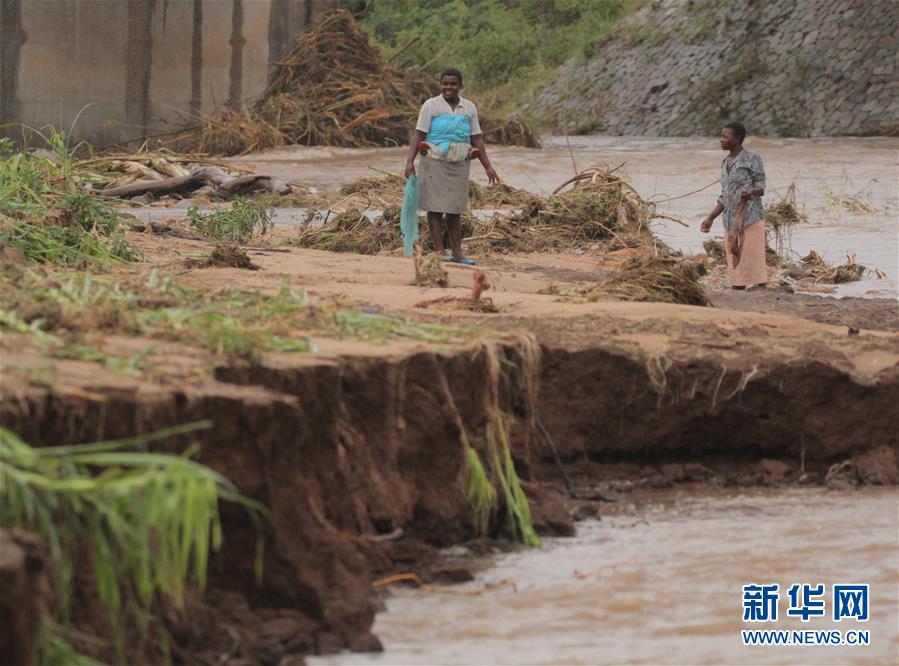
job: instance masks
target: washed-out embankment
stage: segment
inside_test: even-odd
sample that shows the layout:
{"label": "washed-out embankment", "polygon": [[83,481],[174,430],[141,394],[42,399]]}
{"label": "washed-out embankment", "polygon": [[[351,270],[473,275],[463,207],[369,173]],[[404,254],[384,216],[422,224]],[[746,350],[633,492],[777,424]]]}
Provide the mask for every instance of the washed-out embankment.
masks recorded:
{"label": "washed-out embankment", "polygon": [[[539,414],[567,461],[660,466],[664,463],[702,463],[726,476],[727,466],[776,458],[819,479],[830,464],[884,447],[897,454],[895,406],[899,401],[899,367],[889,366],[872,375],[860,375],[843,359],[810,349],[800,356],[724,356],[677,353],[652,354],[620,344],[539,345],[529,335],[464,348],[297,360],[279,355],[259,365],[223,366],[199,389],[121,382],[105,387],[101,379],[77,390],[31,387],[0,401],[0,422],[36,445],[63,444],[126,436],[208,418],[215,427],[165,444],[174,451],[197,439],[203,447],[200,460],[230,478],[242,492],[265,503],[272,512],[265,524],[264,580],[258,585],[253,574],[257,532],[245,512],[223,506],[225,545],[212,561],[208,590],[183,612],[168,613],[175,661],[202,663],[279,663],[288,655],[379,648],[371,629],[378,602],[371,581],[397,572],[413,571],[430,580],[454,580],[465,574],[440,564],[437,549],[478,537],[467,495],[466,441],[487,461],[490,423],[504,417],[515,462],[530,498],[537,530],[545,534],[573,533],[558,474],[534,421]],[[76,600],[80,624],[103,616],[87,593]],[[596,481],[582,474],[580,484]]]}
{"label": "washed-out embankment", "polygon": [[757,136],[896,135],[899,85],[896,75],[897,15],[895,3],[890,0],[831,0],[746,2],[734,0],[651,0],[624,21],[586,57],[561,67],[528,106],[528,110],[561,132],[662,136],[698,136],[718,133],[722,123],[739,119]]}

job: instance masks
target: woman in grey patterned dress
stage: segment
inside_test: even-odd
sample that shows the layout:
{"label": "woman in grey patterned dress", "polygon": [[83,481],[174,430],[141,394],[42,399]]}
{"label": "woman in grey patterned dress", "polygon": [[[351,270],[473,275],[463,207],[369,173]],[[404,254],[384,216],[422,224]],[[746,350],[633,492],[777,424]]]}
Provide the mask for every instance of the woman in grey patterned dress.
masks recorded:
{"label": "woman in grey patterned dress", "polygon": [[766,182],[763,164],[760,155],[742,146],[746,133],[745,127],[741,123],[733,122],[724,126],[720,138],[721,149],[730,151],[721,164],[721,194],[715,207],[702,223],[700,228],[703,233],[709,232],[715,218],[724,212],[725,248],[730,285],[736,290],[754,286],[763,286],[768,282],[765,258],[765,236],[763,207],[761,198],[764,194]]}

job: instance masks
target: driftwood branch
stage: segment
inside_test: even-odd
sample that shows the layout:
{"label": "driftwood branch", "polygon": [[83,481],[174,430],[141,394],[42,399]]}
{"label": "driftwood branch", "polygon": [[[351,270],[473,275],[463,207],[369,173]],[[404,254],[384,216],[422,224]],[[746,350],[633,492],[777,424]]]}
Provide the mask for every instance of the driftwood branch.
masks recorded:
{"label": "driftwood branch", "polygon": [[98,190],[90,188],[90,191],[98,196],[128,198],[148,194],[159,196],[171,194],[186,194],[206,186],[211,186],[217,194],[226,197],[244,194],[258,190],[265,190],[280,194],[289,194],[292,190],[291,186],[284,180],[264,175],[249,175],[233,177],[218,167],[202,167],[185,176],[178,176],[155,181],[141,182],[110,188]]}

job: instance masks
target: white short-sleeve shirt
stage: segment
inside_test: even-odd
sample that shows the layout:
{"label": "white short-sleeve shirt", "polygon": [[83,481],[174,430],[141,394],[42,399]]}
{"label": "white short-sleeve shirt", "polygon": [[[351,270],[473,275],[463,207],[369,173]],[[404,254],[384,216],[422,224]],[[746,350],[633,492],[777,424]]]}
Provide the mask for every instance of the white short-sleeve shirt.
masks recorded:
{"label": "white short-sleeve shirt", "polygon": [[441,94],[428,99],[422,105],[415,129],[427,133],[430,129],[432,119],[437,116],[455,114],[466,115],[469,119],[472,136],[482,133],[479,123],[477,109],[474,103],[464,98],[460,97],[457,105],[454,110]]}

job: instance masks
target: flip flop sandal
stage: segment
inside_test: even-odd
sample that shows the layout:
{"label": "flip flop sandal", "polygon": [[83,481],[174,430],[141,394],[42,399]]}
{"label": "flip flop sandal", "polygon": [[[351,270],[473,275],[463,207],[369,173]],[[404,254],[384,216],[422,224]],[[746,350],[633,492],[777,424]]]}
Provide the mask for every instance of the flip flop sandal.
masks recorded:
{"label": "flip flop sandal", "polygon": [[442,260],[445,262],[454,262],[454,258],[450,255],[446,255],[442,257]]}
{"label": "flip flop sandal", "polygon": [[474,260],[467,258],[457,259],[452,259],[453,262],[459,264],[471,266],[476,265],[476,263]]}

